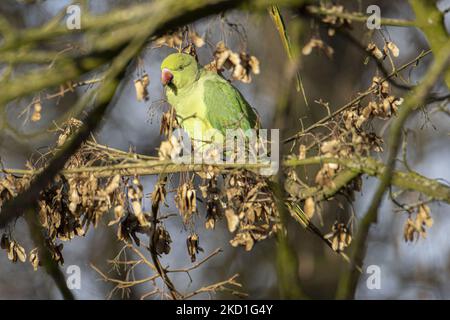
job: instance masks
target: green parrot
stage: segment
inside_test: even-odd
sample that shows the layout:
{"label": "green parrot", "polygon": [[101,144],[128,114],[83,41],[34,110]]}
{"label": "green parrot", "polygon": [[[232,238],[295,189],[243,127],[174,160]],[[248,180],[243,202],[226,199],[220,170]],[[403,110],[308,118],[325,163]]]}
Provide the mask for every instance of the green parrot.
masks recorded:
{"label": "green parrot", "polygon": [[227,129],[240,129],[244,132],[249,129],[259,128],[256,114],[239,91],[228,81],[215,72],[207,70],[197,63],[196,59],[190,55],[182,53],[174,53],[166,57],[161,65],[161,81],[166,89],[167,100],[176,111],[178,121],[183,129],[188,133],[191,139],[200,133],[204,136],[209,130],[215,132],[212,136],[207,136],[215,141],[223,140]]}

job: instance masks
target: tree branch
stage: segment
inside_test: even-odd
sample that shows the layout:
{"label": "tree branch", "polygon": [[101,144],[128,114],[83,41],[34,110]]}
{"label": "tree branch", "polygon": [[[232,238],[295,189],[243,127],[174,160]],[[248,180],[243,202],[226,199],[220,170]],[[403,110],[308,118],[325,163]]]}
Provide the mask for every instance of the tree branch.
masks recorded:
{"label": "tree branch", "polygon": [[[382,163],[372,158],[334,158],[312,157],[301,160],[295,159],[287,160],[283,163],[284,167],[314,164],[336,163],[341,165],[348,169],[338,174],[334,181],[334,186],[322,188],[317,187],[303,188],[297,188],[297,192],[290,190],[302,200],[312,196],[319,200],[323,200],[331,197],[336,194],[339,190],[359,174],[366,174],[374,177],[381,178],[386,170],[386,166]],[[392,175],[392,185],[407,190],[419,192],[437,201],[443,201],[450,204],[450,187],[435,180],[423,176],[413,171],[394,171]]]}
{"label": "tree branch", "polygon": [[[448,34],[445,26],[444,15],[438,8],[436,1],[408,0],[416,16],[417,27],[424,33],[431,49],[436,55],[448,41]],[[444,78],[449,90],[450,88],[450,70],[446,70],[444,73]]]}
{"label": "tree branch", "polygon": [[[312,6],[307,6],[307,12],[314,15],[325,16],[330,16],[338,18],[345,19],[357,22],[366,23],[369,17],[359,12],[339,12],[322,7]],[[412,27],[416,26],[416,21],[398,19],[388,18],[381,18],[380,21],[381,25],[401,27]]]}
{"label": "tree branch", "polygon": [[[373,93],[378,89],[372,88],[358,95],[357,97],[335,111],[331,114],[323,118],[307,128],[303,130],[284,140],[283,139],[283,143],[288,143],[293,141],[312,130],[317,128],[338,115],[349,108],[358,103],[363,99]],[[397,76],[398,72],[402,71],[407,68],[415,64],[424,57],[431,53],[429,49],[428,51],[422,52],[414,59],[398,68],[392,72],[386,77],[381,80],[380,83],[388,80],[393,77]]]}
{"label": "tree branch", "polygon": [[[334,181],[335,186],[331,188],[310,187],[306,188],[299,186],[288,186],[290,192],[297,195],[300,200],[313,196],[320,201],[332,197],[344,186],[358,175],[363,174],[379,178],[383,175],[385,168],[384,164],[370,157],[340,158],[331,158],[319,156],[302,159],[288,159],[282,162],[283,168],[328,163],[336,163],[348,169],[338,174]],[[177,164],[167,160],[141,160],[132,163],[64,169],[59,173],[67,177],[82,174],[93,174],[96,178],[113,176],[119,174],[126,176],[137,176],[164,174],[184,172],[201,172],[206,170],[209,165],[203,164]],[[394,171],[392,181],[393,185],[402,189],[419,192],[435,200],[450,203],[450,187],[435,180],[423,176],[413,171]],[[239,169],[256,170],[269,167],[268,163],[250,163],[246,164],[214,164],[223,173]],[[4,168],[3,172],[8,174],[33,176],[43,171],[41,170],[11,169]],[[137,154],[136,158],[143,158],[148,156]]]}

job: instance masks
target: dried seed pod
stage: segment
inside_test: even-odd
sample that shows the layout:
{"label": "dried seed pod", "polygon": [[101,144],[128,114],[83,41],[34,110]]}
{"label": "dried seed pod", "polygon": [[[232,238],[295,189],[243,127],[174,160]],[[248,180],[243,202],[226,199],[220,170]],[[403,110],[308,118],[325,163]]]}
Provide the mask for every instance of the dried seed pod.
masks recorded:
{"label": "dried seed pod", "polygon": [[1,249],[5,249],[9,250],[10,244],[9,237],[5,234],[3,234],[0,241],[0,245]]}
{"label": "dried seed pod", "polygon": [[190,219],[193,213],[197,212],[196,199],[196,191],[190,183],[184,183],[178,187],[176,196],[175,197],[176,205],[180,212],[183,217],[184,222],[187,223]]}
{"label": "dried seed pod", "polygon": [[68,137],[68,134],[64,133],[62,133],[62,134],[58,136],[57,145],[58,146],[63,146],[66,141]]}
{"label": "dried seed pod", "polygon": [[209,69],[214,68],[220,71],[224,69],[228,69],[231,70],[231,75],[234,80],[240,81],[244,83],[250,83],[252,79],[250,73],[259,74],[260,72],[260,62],[255,56],[251,56],[244,52],[239,53],[234,52],[225,46],[224,42],[220,41],[216,46],[216,49],[214,53],[214,63],[208,66]]}
{"label": "dried seed pod", "polygon": [[205,227],[208,231],[209,228],[209,230],[213,230],[215,227],[215,218],[214,220],[213,215],[209,214],[206,219],[205,223]]}
{"label": "dried seed pod", "polygon": [[81,202],[81,200],[77,190],[76,186],[70,188],[69,195],[69,211],[73,214],[74,214],[77,208],[77,207]]}
{"label": "dried seed pod", "polygon": [[411,217],[412,213],[411,211],[408,218],[405,223],[404,232],[404,237],[405,241],[412,241],[417,240],[421,237],[426,239],[427,233],[426,227],[431,227],[433,224],[433,220],[430,214],[430,208],[425,204],[421,204],[415,209],[417,210],[416,215],[414,221]]}
{"label": "dried seed pod", "polygon": [[257,75],[258,74],[260,74],[260,63],[258,59],[254,56],[251,56],[248,62],[248,63],[250,67],[252,72]]}
{"label": "dried seed pod", "polygon": [[205,228],[208,229],[214,229],[215,227],[215,223],[216,219],[220,216],[220,209],[219,202],[217,199],[211,198],[207,200],[206,207],[206,217]]}
{"label": "dried seed pod", "polygon": [[336,154],[339,149],[340,145],[340,141],[333,139],[334,140],[330,140],[323,142],[320,149],[323,154],[327,154],[328,153],[332,154]]}
{"label": "dried seed pod", "polygon": [[147,88],[150,83],[150,80],[148,74],[144,72],[144,73],[141,78],[142,83],[145,88]]}
{"label": "dried seed pod", "polygon": [[173,135],[172,135],[169,140],[163,141],[162,141],[158,151],[159,158],[161,161],[166,160],[168,160],[176,157],[179,156],[182,150],[182,146],[178,138]]}
{"label": "dried seed pod", "polygon": [[238,215],[235,214],[234,210],[233,210],[229,208],[225,210],[225,216],[227,220],[228,228],[231,233],[235,231],[236,231],[240,221]]}
{"label": "dried seed pod", "polygon": [[15,263],[17,260],[17,254],[15,250],[14,249],[15,246],[14,241],[11,241],[9,244],[8,252],[8,256],[7,254],[9,260]]}
{"label": "dried seed pod", "polygon": [[391,41],[390,41],[388,42],[387,42],[385,46],[386,46],[389,51],[391,52],[394,57],[398,57],[399,55],[399,49],[396,45],[396,44]]}
{"label": "dried seed pod", "polygon": [[33,113],[31,117],[31,121],[36,122],[40,120],[41,120],[41,116],[42,106],[40,101],[36,101],[33,105]]}
{"label": "dried seed pod", "polygon": [[165,201],[166,193],[166,187],[165,189],[166,184],[166,180],[162,181],[160,181],[156,184],[153,192],[151,196],[152,204],[153,205],[159,205],[159,204],[164,202]]}
{"label": "dried seed pod", "polygon": [[143,76],[139,78],[134,81],[134,85],[136,94],[137,101],[147,101],[149,98],[148,88],[149,82],[149,78],[147,74],[144,74]]}
{"label": "dried seed pod", "polygon": [[338,26],[343,26],[352,24],[351,23],[351,19],[346,18],[342,18],[338,15],[344,13],[344,7],[341,5],[330,5],[329,3],[325,4],[327,5],[321,4],[321,9],[326,11],[330,13],[326,15],[322,18],[323,22],[327,24]]}
{"label": "dried seed pod", "polygon": [[421,222],[423,224],[428,227],[431,227],[433,224],[433,219],[430,214],[431,211],[429,207],[425,204],[421,204],[419,207],[417,215]]}
{"label": "dried seed pod", "polygon": [[332,187],[334,184],[332,179],[335,175],[336,174],[336,170],[332,168],[329,164],[324,164],[321,169],[317,172],[315,179],[315,181],[318,185],[326,187]]}
{"label": "dried seed pod", "polygon": [[161,118],[160,129],[160,134],[165,136],[167,137],[171,134],[174,129],[179,128],[179,126],[178,122],[176,118],[176,113],[174,109],[172,109],[168,111],[163,113]]}
{"label": "dried seed pod", "polygon": [[271,190],[268,186],[266,179],[254,173],[246,172],[238,172],[230,175],[225,182],[225,194],[226,198],[223,201],[229,230],[236,233],[230,243],[234,246],[244,246],[247,250],[251,250],[255,242],[260,241],[266,238],[278,229],[277,225],[279,220],[277,208]]}
{"label": "dried seed pod", "polygon": [[298,157],[301,161],[302,160],[306,158],[306,146],[303,144],[302,143],[299,147],[299,153]]}
{"label": "dried seed pod", "polygon": [[156,230],[157,234],[156,248],[156,252],[159,254],[168,254],[170,251],[170,245],[172,241],[169,233],[166,229],[161,226],[158,226]]}
{"label": "dried seed pod", "polygon": [[315,211],[315,203],[313,198],[312,197],[308,197],[305,201],[303,212],[304,210],[304,212],[310,220],[314,215]]}
{"label": "dried seed pod", "polygon": [[231,64],[233,69],[232,76],[236,80],[241,78],[245,76],[245,70],[241,63],[240,55],[236,53],[232,52],[231,53],[229,56],[228,60]]}
{"label": "dried seed pod", "polygon": [[311,54],[313,49],[316,48],[322,51],[326,54],[328,58],[332,58],[332,57],[334,53],[334,49],[331,47],[325,44],[321,39],[315,38],[311,38],[309,42],[303,47],[302,52],[303,55],[309,55]]}
{"label": "dried seed pod", "polygon": [[34,249],[30,251],[29,260],[32,266],[34,271],[37,271],[38,267],[41,266],[41,263],[39,259],[38,253],[38,249],[36,248],[35,248]]}
{"label": "dried seed pod", "polygon": [[217,43],[216,48],[214,54],[215,61],[215,65],[218,70],[221,70],[225,64],[229,57],[232,52],[232,51],[228,49],[223,41],[219,41],[221,42]]}
{"label": "dried seed pod", "polygon": [[136,177],[135,177],[132,182],[132,187],[131,185],[128,189],[128,196],[131,202],[131,206],[133,210],[134,215],[135,215],[139,222],[139,225],[143,227],[148,226],[149,226],[149,223],[146,218],[142,208],[143,188],[138,178]]}
{"label": "dried seed pod", "polygon": [[69,120],[65,122],[62,128],[62,131],[58,137],[57,143],[57,147],[61,147],[66,141],[70,136],[77,132],[77,130],[82,126],[83,122],[74,118],[70,118]]}
{"label": "dried seed pod", "polygon": [[125,213],[125,210],[123,206],[119,204],[120,205],[115,206],[114,209],[114,213],[115,219],[109,222],[108,225],[109,226],[113,225],[119,222],[123,217]]}
{"label": "dried seed pod", "polygon": [[50,244],[50,248],[49,248],[52,253],[52,256],[53,260],[61,265],[65,264],[64,263],[64,259],[62,253],[63,248],[63,244],[62,243],[58,244],[60,245]]}
{"label": "dried seed pod", "polygon": [[9,242],[8,255],[8,259],[15,263],[18,260],[22,262],[25,262],[27,256],[25,250],[20,244],[15,241],[11,241]]}
{"label": "dried seed pod", "polygon": [[188,253],[191,258],[191,262],[195,262],[196,260],[196,256],[199,252],[203,252],[203,250],[199,245],[199,237],[195,232],[188,237],[186,241]]}
{"label": "dried seed pod", "polygon": [[171,156],[174,148],[170,140],[166,140],[168,141],[162,141],[158,151],[159,159],[162,161],[171,159]]}
{"label": "dried seed pod", "polygon": [[381,97],[386,97],[390,92],[390,86],[388,82],[388,81],[385,80],[378,76],[374,76],[376,77],[373,77],[372,82],[371,89],[375,89],[377,90],[376,94],[383,96]]}
{"label": "dried seed pod", "polygon": [[325,239],[329,239],[331,241],[332,249],[337,252],[341,252],[342,251],[347,247],[349,246],[352,240],[352,237],[344,223],[340,223],[336,221],[333,225],[332,230],[331,232],[324,236]]}
{"label": "dried seed pod", "polygon": [[117,174],[113,176],[113,177],[109,182],[105,189],[104,190],[107,195],[109,195],[119,188],[121,177],[119,174]]}
{"label": "dried seed pod", "polygon": [[366,50],[372,54],[376,59],[381,60],[385,58],[385,54],[377,47],[375,43],[371,42],[372,43],[369,43]]}
{"label": "dried seed pod", "polygon": [[169,33],[160,37],[154,41],[154,46],[156,47],[167,46],[173,48],[177,48],[181,46],[183,41],[183,36],[181,30],[177,30],[177,31]]}
{"label": "dried seed pod", "polygon": [[404,228],[404,239],[406,242],[410,242],[414,241],[416,233],[418,233],[418,232],[415,227],[413,220],[409,217],[406,222]]}
{"label": "dried seed pod", "polygon": [[195,46],[199,48],[204,46],[205,42],[203,38],[197,34],[198,33],[193,30],[189,32],[189,37],[191,41]]}
{"label": "dried seed pod", "polygon": [[237,234],[234,239],[230,240],[230,244],[234,247],[241,246],[239,245],[244,246],[244,247],[246,251],[250,251],[253,247],[255,241],[254,240],[249,232],[241,232]]}

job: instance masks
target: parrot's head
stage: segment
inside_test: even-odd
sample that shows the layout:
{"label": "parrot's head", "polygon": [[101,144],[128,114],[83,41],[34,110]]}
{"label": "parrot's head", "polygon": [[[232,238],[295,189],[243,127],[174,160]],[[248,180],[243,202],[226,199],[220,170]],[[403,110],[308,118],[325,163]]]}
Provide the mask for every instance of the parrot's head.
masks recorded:
{"label": "parrot's head", "polygon": [[175,91],[183,88],[188,86],[194,82],[198,77],[200,67],[194,57],[190,55],[182,53],[175,53],[171,54],[165,58],[161,65],[161,81],[164,86],[167,86]]}

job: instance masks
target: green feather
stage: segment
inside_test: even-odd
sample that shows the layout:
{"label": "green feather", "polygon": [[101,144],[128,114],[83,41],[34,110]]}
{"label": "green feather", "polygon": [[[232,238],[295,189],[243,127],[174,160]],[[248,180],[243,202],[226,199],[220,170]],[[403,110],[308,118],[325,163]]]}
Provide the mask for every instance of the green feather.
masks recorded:
{"label": "green feather", "polygon": [[218,75],[216,74],[211,74],[204,82],[204,97],[203,97],[207,112],[206,113],[207,118],[213,128],[217,129],[225,134],[226,129],[241,129],[245,131],[252,128],[255,128],[257,123],[257,117],[253,110],[238,90],[227,81]]}

